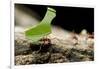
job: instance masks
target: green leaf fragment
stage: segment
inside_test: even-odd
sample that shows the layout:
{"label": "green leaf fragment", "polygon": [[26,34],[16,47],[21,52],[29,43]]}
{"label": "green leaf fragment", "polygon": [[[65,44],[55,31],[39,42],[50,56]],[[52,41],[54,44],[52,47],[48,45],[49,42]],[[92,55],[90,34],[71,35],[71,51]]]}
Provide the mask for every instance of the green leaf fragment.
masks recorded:
{"label": "green leaf fragment", "polygon": [[54,18],[56,15],[56,11],[54,9],[50,8],[48,8],[44,18],[43,19],[39,24],[34,27],[34,26],[30,28],[28,28],[25,32],[26,37],[34,42],[39,40],[45,36],[51,33],[51,23]]}

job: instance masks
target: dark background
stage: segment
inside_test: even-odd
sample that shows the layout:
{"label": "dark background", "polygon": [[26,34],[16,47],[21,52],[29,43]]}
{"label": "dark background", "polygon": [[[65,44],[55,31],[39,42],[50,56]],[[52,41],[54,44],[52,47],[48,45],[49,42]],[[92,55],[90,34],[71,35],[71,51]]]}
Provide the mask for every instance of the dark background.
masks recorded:
{"label": "dark background", "polygon": [[[71,31],[76,31],[74,32],[79,33],[83,30],[81,29],[85,29],[90,33],[94,32],[94,8],[90,8],[86,7],[88,8],[84,7],[74,7],[64,6],[66,7],[62,6],[48,6],[54,8],[56,11],[56,16],[52,22],[53,25],[57,25],[60,26],[65,29]],[[40,20],[42,20],[45,15],[48,5],[36,5],[22,4],[23,5],[33,10],[34,11],[36,11],[40,16],[41,17]]]}

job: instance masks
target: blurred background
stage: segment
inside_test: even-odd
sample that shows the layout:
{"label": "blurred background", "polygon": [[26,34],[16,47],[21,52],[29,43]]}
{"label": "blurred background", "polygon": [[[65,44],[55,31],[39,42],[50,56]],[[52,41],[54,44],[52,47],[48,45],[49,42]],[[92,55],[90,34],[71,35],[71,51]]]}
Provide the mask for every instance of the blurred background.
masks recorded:
{"label": "blurred background", "polygon": [[39,5],[23,4],[15,4],[15,26],[21,26],[25,27],[25,28],[36,24],[40,22],[43,18],[44,17],[47,10],[47,7],[51,7],[55,9],[56,11],[56,16],[52,22],[52,25],[56,27],[58,27],[64,30],[70,31],[74,31],[75,33],[79,33],[84,29],[86,29],[89,33],[93,33],[94,31],[94,8],[82,7],[77,7],[61,6],[55,6]]}

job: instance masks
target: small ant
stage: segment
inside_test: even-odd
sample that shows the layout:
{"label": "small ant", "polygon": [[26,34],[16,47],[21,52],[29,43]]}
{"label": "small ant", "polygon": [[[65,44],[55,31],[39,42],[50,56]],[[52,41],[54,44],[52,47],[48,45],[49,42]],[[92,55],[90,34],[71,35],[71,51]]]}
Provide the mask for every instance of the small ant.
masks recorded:
{"label": "small ant", "polygon": [[38,41],[40,41],[39,44],[40,42],[40,47],[39,51],[45,52],[46,51],[50,48],[51,44],[51,40],[50,39],[46,37],[47,38],[42,38],[42,39]]}
{"label": "small ant", "polygon": [[39,40],[42,45],[50,45],[51,44],[51,40],[48,38],[41,38],[43,39]]}

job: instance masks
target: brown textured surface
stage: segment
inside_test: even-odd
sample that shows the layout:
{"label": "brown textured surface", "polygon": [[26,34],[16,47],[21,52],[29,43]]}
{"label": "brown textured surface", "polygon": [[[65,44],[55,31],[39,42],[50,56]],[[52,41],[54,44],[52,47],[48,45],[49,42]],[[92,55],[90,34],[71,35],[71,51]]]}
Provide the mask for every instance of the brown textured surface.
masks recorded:
{"label": "brown textured surface", "polygon": [[[21,65],[36,64],[54,63],[59,63],[70,62],[74,62],[89,61],[93,61],[94,59],[94,51],[93,47],[94,49],[93,44],[94,46],[93,38],[89,38],[89,36],[86,40],[87,42],[85,45],[83,41],[79,41],[78,37],[74,39],[75,38],[70,37],[70,39],[62,40],[63,39],[54,38],[50,38],[54,36],[46,36],[51,40],[51,44],[47,45],[48,44],[44,45],[46,44],[41,44],[41,41],[39,41],[35,43],[33,43],[25,38],[25,37],[18,38],[20,36],[15,36],[18,37],[15,40],[15,64],[17,65]],[[81,36],[79,35],[77,34],[77,36]],[[82,40],[82,36],[81,39],[79,40]]]}

